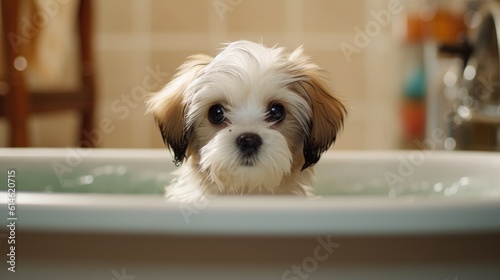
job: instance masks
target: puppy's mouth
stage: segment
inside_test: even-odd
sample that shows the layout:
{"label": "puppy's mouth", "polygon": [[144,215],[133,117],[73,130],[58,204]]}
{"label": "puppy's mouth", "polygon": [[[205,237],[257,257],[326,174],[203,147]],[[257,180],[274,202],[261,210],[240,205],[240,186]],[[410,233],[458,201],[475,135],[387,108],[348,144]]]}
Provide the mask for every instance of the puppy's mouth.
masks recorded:
{"label": "puppy's mouth", "polygon": [[257,160],[257,156],[255,155],[253,156],[243,156],[240,160],[240,165],[246,167],[252,167],[256,164]]}
{"label": "puppy's mouth", "polygon": [[241,155],[240,164],[246,167],[251,167],[255,165],[260,148],[262,144],[262,139],[259,135],[252,133],[244,133],[237,137],[236,142],[237,146],[239,149]]}

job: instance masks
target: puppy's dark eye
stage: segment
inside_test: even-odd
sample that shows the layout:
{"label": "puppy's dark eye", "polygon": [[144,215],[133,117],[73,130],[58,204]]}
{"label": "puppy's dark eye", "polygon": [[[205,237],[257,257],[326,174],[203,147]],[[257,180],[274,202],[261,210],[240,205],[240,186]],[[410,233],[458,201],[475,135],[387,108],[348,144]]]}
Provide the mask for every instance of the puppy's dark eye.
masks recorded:
{"label": "puppy's dark eye", "polygon": [[284,119],[286,115],[286,112],[284,106],[278,103],[275,103],[270,106],[267,116],[267,119],[265,119],[269,122],[278,122]]}
{"label": "puppy's dark eye", "polygon": [[208,113],[208,117],[211,123],[212,122],[214,124],[218,124],[222,123],[225,119],[224,113],[224,109],[222,105],[218,104],[211,106]]}

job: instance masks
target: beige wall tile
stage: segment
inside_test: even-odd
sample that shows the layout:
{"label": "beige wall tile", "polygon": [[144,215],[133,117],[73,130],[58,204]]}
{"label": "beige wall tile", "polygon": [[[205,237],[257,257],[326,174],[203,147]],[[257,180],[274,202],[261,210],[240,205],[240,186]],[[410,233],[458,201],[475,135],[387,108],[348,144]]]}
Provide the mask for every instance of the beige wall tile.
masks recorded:
{"label": "beige wall tile", "polygon": [[207,32],[209,29],[209,13],[206,11],[213,8],[210,0],[151,0],[151,27],[153,32]]}
{"label": "beige wall tile", "polygon": [[233,10],[226,13],[223,20],[227,20],[228,32],[284,32],[286,28],[285,25],[285,0],[275,0],[271,1],[265,0],[244,0],[240,5],[235,6]]}
{"label": "beige wall tile", "polygon": [[364,61],[364,54],[360,54],[355,57],[353,57],[350,63],[347,62],[342,52],[337,50],[327,51],[322,51],[308,50],[306,45],[305,53],[309,55],[314,63],[318,64],[322,69],[326,71],[325,75],[328,79],[328,83],[333,90],[340,96],[348,100],[360,100],[364,99],[366,90],[364,80],[365,82]]}
{"label": "beige wall tile", "polygon": [[98,78],[97,83],[98,97],[98,101],[109,101],[118,98],[123,94],[130,94],[132,89],[136,86],[142,86],[144,76],[147,75],[147,67],[154,67],[149,64],[149,61],[145,60],[142,52],[136,51],[127,51],[117,50],[113,51],[101,51],[97,53],[96,60]]}
{"label": "beige wall tile", "polygon": [[[395,114],[396,118],[385,120],[376,117],[376,114],[368,114],[368,118],[365,119],[366,127],[366,137],[364,137],[364,149],[377,149],[381,150],[394,149],[398,148],[400,144],[401,130],[401,124],[399,114]],[[399,108],[395,108],[390,106],[385,105],[373,111],[397,112]],[[369,119],[371,115],[375,118]]]}
{"label": "beige wall tile", "polygon": [[29,118],[28,127],[28,131],[30,139],[30,146],[37,147],[61,147],[74,146],[78,143],[79,139],[80,118],[76,112],[61,112],[59,113],[41,114],[33,115]]}
{"label": "beige wall tile", "polygon": [[133,11],[132,10],[131,0],[107,0],[103,1],[93,1],[95,14],[94,19],[95,17],[96,23],[95,28],[100,32],[110,33],[111,32],[129,32],[133,29],[132,24]]}
{"label": "beige wall tile", "polygon": [[352,32],[355,26],[362,27],[365,23],[365,1],[342,1],[320,0],[308,0],[303,2],[304,12],[303,23],[305,32],[340,32],[338,33]]}
{"label": "beige wall tile", "polygon": [[154,122],[152,118],[151,117],[151,121],[147,124],[150,128],[150,138],[149,147],[154,148],[165,148],[166,150],[166,147],[163,141],[160,131],[158,127]]}
{"label": "beige wall tile", "polygon": [[400,57],[396,48],[390,48],[385,50],[369,51],[365,52],[366,66],[366,72],[368,73],[365,81],[367,85],[366,91],[369,97],[383,100],[398,101],[401,99],[403,88],[404,74],[401,70],[400,63]]}
{"label": "beige wall tile", "polygon": [[365,123],[361,121],[353,121],[348,118],[344,125],[343,131],[338,135],[337,140],[335,144],[331,149],[338,150],[349,150],[364,149],[364,143],[366,127]]}
{"label": "beige wall tile", "polygon": [[[98,52],[97,58],[98,72],[99,79],[97,83],[98,96],[96,107],[95,125],[97,129],[103,126],[103,122],[109,126],[114,127],[111,132],[107,133],[105,128],[101,130],[105,136],[100,147],[144,147],[148,145],[149,141],[149,130],[143,131],[147,126],[139,125],[147,123],[147,116],[145,116],[145,105],[146,95],[152,90],[158,88],[160,84],[166,83],[169,77],[161,76],[161,81],[155,81],[154,78],[147,78],[157,69],[157,64],[150,64],[147,56],[143,52],[137,51],[127,51],[119,50],[115,51],[108,50]],[[136,135],[143,135],[146,137],[141,141],[141,137]],[[149,86],[156,83],[156,88]],[[163,68],[158,68],[162,72]],[[128,133],[126,127],[129,127]]]}
{"label": "beige wall tile", "polygon": [[101,129],[103,134],[102,147],[125,148],[144,148],[148,147],[150,131],[149,133],[149,127],[144,125],[150,119],[144,114],[141,116],[122,120],[118,118],[112,118],[106,119],[107,124],[105,129]]}
{"label": "beige wall tile", "polygon": [[260,42],[267,47],[272,47],[276,45],[278,47],[284,47],[288,52],[294,49],[299,46],[297,45],[288,44],[286,34],[278,32],[279,33],[251,32],[240,32],[236,33],[229,33],[225,38],[227,42],[230,42],[240,40],[245,40],[257,42]]}
{"label": "beige wall tile", "polygon": [[98,142],[101,144],[99,146],[103,148],[131,148],[134,146],[131,137],[127,134],[132,132],[130,123],[125,123],[120,121],[116,119],[111,119],[109,128],[107,128],[106,132],[103,132],[103,136],[102,141]]}
{"label": "beige wall tile", "polygon": [[213,55],[215,51],[206,49],[202,50],[201,49],[197,51],[155,51],[151,52],[151,60],[150,65],[158,65],[158,67],[164,71],[169,73],[169,76],[162,85],[157,88],[158,90],[160,89],[169,82],[176,72],[177,68],[179,68],[186,60],[190,56],[195,54],[200,53],[211,55]]}

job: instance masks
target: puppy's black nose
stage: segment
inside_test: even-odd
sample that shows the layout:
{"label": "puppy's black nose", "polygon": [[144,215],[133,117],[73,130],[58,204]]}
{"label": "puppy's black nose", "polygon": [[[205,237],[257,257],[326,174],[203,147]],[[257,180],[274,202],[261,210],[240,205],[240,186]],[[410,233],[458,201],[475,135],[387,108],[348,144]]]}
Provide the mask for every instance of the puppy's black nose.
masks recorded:
{"label": "puppy's black nose", "polygon": [[236,142],[241,152],[247,156],[252,154],[255,153],[262,144],[262,139],[259,135],[251,133],[246,133],[239,135],[236,141]]}

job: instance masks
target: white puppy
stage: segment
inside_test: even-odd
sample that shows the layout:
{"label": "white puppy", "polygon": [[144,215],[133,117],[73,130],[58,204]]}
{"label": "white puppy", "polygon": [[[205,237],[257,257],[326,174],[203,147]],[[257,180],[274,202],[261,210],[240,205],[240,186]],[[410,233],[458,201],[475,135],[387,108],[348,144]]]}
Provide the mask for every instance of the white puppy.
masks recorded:
{"label": "white puppy", "polygon": [[237,41],[229,44],[215,58],[205,55],[194,55],[181,66],[173,80],[162,90],[154,95],[147,101],[148,111],[153,113],[166,144],[173,152],[175,164],[179,165],[185,161],[180,170],[179,178],[167,187],[167,198],[179,201],[191,201],[218,194],[292,194],[307,195],[312,192],[313,176],[312,167],[335,140],[337,134],[342,127],[347,107],[330,90],[324,82],[318,65],[311,64],[300,48],[288,55],[282,48],[269,48],[257,43],[246,41]]}

